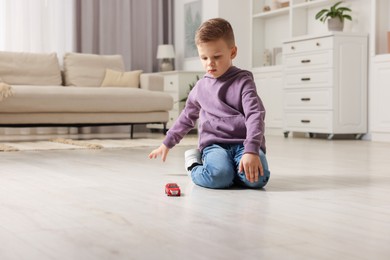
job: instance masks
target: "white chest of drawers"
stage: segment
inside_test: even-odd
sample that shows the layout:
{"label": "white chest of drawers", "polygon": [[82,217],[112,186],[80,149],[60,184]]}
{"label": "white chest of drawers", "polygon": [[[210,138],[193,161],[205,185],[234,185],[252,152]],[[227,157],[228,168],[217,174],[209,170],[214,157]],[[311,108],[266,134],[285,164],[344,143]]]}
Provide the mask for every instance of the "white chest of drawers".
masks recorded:
{"label": "white chest of drawers", "polygon": [[[205,73],[200,71],[170,71],[168,72],[163,72],[159,73],[164,76],[164,85],[163,90],[172,96],[174,101],[173,109],[169,111],[169,120],[167,123],[167,128],[169,129],[177,119],[185,105],[185,102],[180,101],[186,98],[190,90],[190,84],[196,83],[198,78],[202,78]],[[149,124],[148,127],[151,128],[161,128],[161,125]]]}
{"label": "white chest of drawers", "polygon": [[321,36],[296,38],[283,43],[283,54],[285,69],[285,75],[283,92],[284,98],[284,122],[283,126],[285,137],[288,137],[289,132],[304,132],[312,135],[317,133],[328,134],[330,139],[336,134],[355,134],[359,137],[367,131],[367,36],[353,33],[331,33]]}

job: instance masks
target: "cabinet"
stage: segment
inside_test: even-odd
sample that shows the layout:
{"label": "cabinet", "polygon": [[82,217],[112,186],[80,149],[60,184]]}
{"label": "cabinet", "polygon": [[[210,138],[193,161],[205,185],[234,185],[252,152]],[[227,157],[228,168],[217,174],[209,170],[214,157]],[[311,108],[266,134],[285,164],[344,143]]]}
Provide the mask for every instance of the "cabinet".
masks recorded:
{"label": "cabinet", "polygon": [[[185,102],[180,101],[186,98],[190,90],[190,84],[195,84],[197,81],[197,77],[200,78],[206,73],[198,71],[170,71],[168,72],[164,72],[160,73],[164,78],[164,91],[170,94],[173,98],[174,103],[173,105],[173,109],[169,111],[169,120],[167,124],[167,128],[169,129],[178,117],[185,105]],[[162,128],[162,125],[149,124],[148,127],[151,128]]]}
{"label": "cabinet", "polygon": [[332,32],[321,36],[311,37],[299,37],[286,41],[283,45],[284,62],[285,66],[284,103],[284,129],[286,138],[290,131],[329,134],[329,139],[335,134],[355,134],[359,137],[367,132],[367,57],[368,49],[367,36],[353,33],[340,33]]}
{"label": "cabinet", "polygon": [[[276,5],[274,0],[251,0],[251,37],[250,41],[251,45],[251,67],[255,77],[262,78],[272,78],[273,82],[283,82],[285,63],[280,57],[279,51],[282,46],[284,41],[288,39],[313,35],[325,35],[328,31],[327,24],[314,19],[316,14],[322,8],[327,8],[334,4],[334,0],[290,0],[288,6],[284,7]],[[365,10],[370,10],[370,1],[362,0],[345,0],[344,5],[350,7],[353,11],[353,22],[345,21],[344,32],[362,32],[369,33],[367,28],[369,14],[365,13]],[[274,103],[280,104],[280,108],[266,100],[264,102],[266,106],[268,122],[266,125],[267,129],[270,124],[272,128],[280,123],[270,123],[268,114],[276,115],[281,113],[283,100],[282,92],[278,91],[280,95],[276,95],[274,87],[262,86],[263,90],[260,97],[273,95],[272,99]],[[270,64],[266,63],[264,52],[270,53]],[[281,77],[277,80],[275,77],[276,70]],[[263,11],[266,6],[272,9],[268,11]],[[272,73],[268,76],[264,74]]]}
{"label": "cabinet", "polygon": [[[273,132],[280,134],[283,124],[283,96],[284,64],[282,60],[282,47],[283,41],[292,37],[304,35],[312,33],[325,31],[326,27],[322,24],[315,21],[314,17],[316,12],[322,7],[330,3],[330,1],[319,0],[315,1],[295,0],[289,2],[289,6],[276,8],[274,0],[251,0],[251,63],[252,71],[254,75],[259,94],[263,101],[267,112],[266,117],[266,123],[267,133]],[[266,62],[264,52],[270,53],[270,63]],[[271,7],[271,11],[264,11],[265,6]]]}
{"label": "cabinet", "polygon": [[277,67],[269,67],[262,70],[256,71],[253,72],[254,80],[256,84],[258,95],[260,96],[266,110],[266,115],[265,119],[266,131],[267,134],[280,134],[280,130],[283,125],[283,103],[282,105],[283,75],[281,69]]}
{"label": "cabinet", "polygon": [[390,2],[387,0],[372,0],[371,17],[371,30],[370,53],[371,59],[370,92],[370,129],[372,141],[390,141],[390,113],[389,115],[390,107],[390,55],[388,45],[390,40],[387,35],[390,30]]}

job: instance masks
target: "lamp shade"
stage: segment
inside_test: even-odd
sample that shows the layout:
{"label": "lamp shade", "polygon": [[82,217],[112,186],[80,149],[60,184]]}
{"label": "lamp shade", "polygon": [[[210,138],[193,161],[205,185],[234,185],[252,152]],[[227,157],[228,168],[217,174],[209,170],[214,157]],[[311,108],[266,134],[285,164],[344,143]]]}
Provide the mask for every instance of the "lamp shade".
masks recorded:
{"label": "lamp shade", "polygon": [[175,55],[173,45],[169,45],[168,44],[164,45],[160,45],[158,46],[157,55],[157,59],[164,59],[175,58]]}

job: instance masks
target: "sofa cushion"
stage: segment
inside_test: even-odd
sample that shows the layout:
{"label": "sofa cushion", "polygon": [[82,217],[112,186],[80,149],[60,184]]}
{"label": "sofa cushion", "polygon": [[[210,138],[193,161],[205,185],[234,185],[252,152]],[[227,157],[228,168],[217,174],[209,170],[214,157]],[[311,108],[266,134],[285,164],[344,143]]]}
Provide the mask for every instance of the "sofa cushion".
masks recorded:
{"label": "sofa cushion", "polygon": [[61,72],[56,52],[48,54],[44,53],[9,52],[0,51],[0,78],[2,82],[12,85],[62,85]]}
{"label": "sofa cushion", "polygon": [[106,69],[106,73],[103,81],[101,86],[104,87],[127,87],[138,88],[140,84],[140,75],[143,71],[142,70],[138,70],[125,72],[117,71],[109,69]]}
{"label": "sofa cushion", "polygon": [[110,69],[120,71],[124,71],[124,63],[121,55],[98,55],[94,54],[72,53],[66,53],[64,56],[64,70],[65,86],[92,87],[98,87],[102,84],[106,71],[106,69]]}
{"label": "sofa cushion", "polygon": [[106,88],[100,87],[96,88],[86,87],[47,87],[37,86],[35,87],[19,85],[20,86],[12,86],[12,96],[0,102],[0,111],[3,113],[63,113],[106,113],[120,112],[124,113],[131,112],[145,112],[168,111],[173,108],[173,98],[168,94],[163,92],[151,91],[135,88],[130,88],[116,87]]}
{"label": "sofa cushion", "polygon": [[0,124],[71,124],[101,124],[108,123],[106,124],[119,123],[139,123],[162,122],[167,122],[169,117],[168,111],[155,111],[153,112],[128,112],[120,113],[116,112],[110,113],[111,112],[97,113],[82,113],[84,112],[76,113],[69,112],[59,113],[52,113],[48,112],[40,113],[1,113]]}

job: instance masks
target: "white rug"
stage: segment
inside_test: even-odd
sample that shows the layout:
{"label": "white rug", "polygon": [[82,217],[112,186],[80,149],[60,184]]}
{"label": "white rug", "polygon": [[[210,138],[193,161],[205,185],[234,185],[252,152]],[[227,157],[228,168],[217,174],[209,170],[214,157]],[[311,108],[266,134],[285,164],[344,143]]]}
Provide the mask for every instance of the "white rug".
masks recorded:
{"label": "white rug", "polygon": [[[103,139],[81,140],[66,139],[58,138],[48,141],[19,142],[6,142],[0,143],[0,152],[27,151],[50,150],[60,150],[83,149],[94,149],[117,148],[146,147],[158,147],[162,143],[162,139],[145,139],[147,138],[139,139]],[[198,141],[196,137],[185,137],[177,146],[197,146],[197,141]]]}

